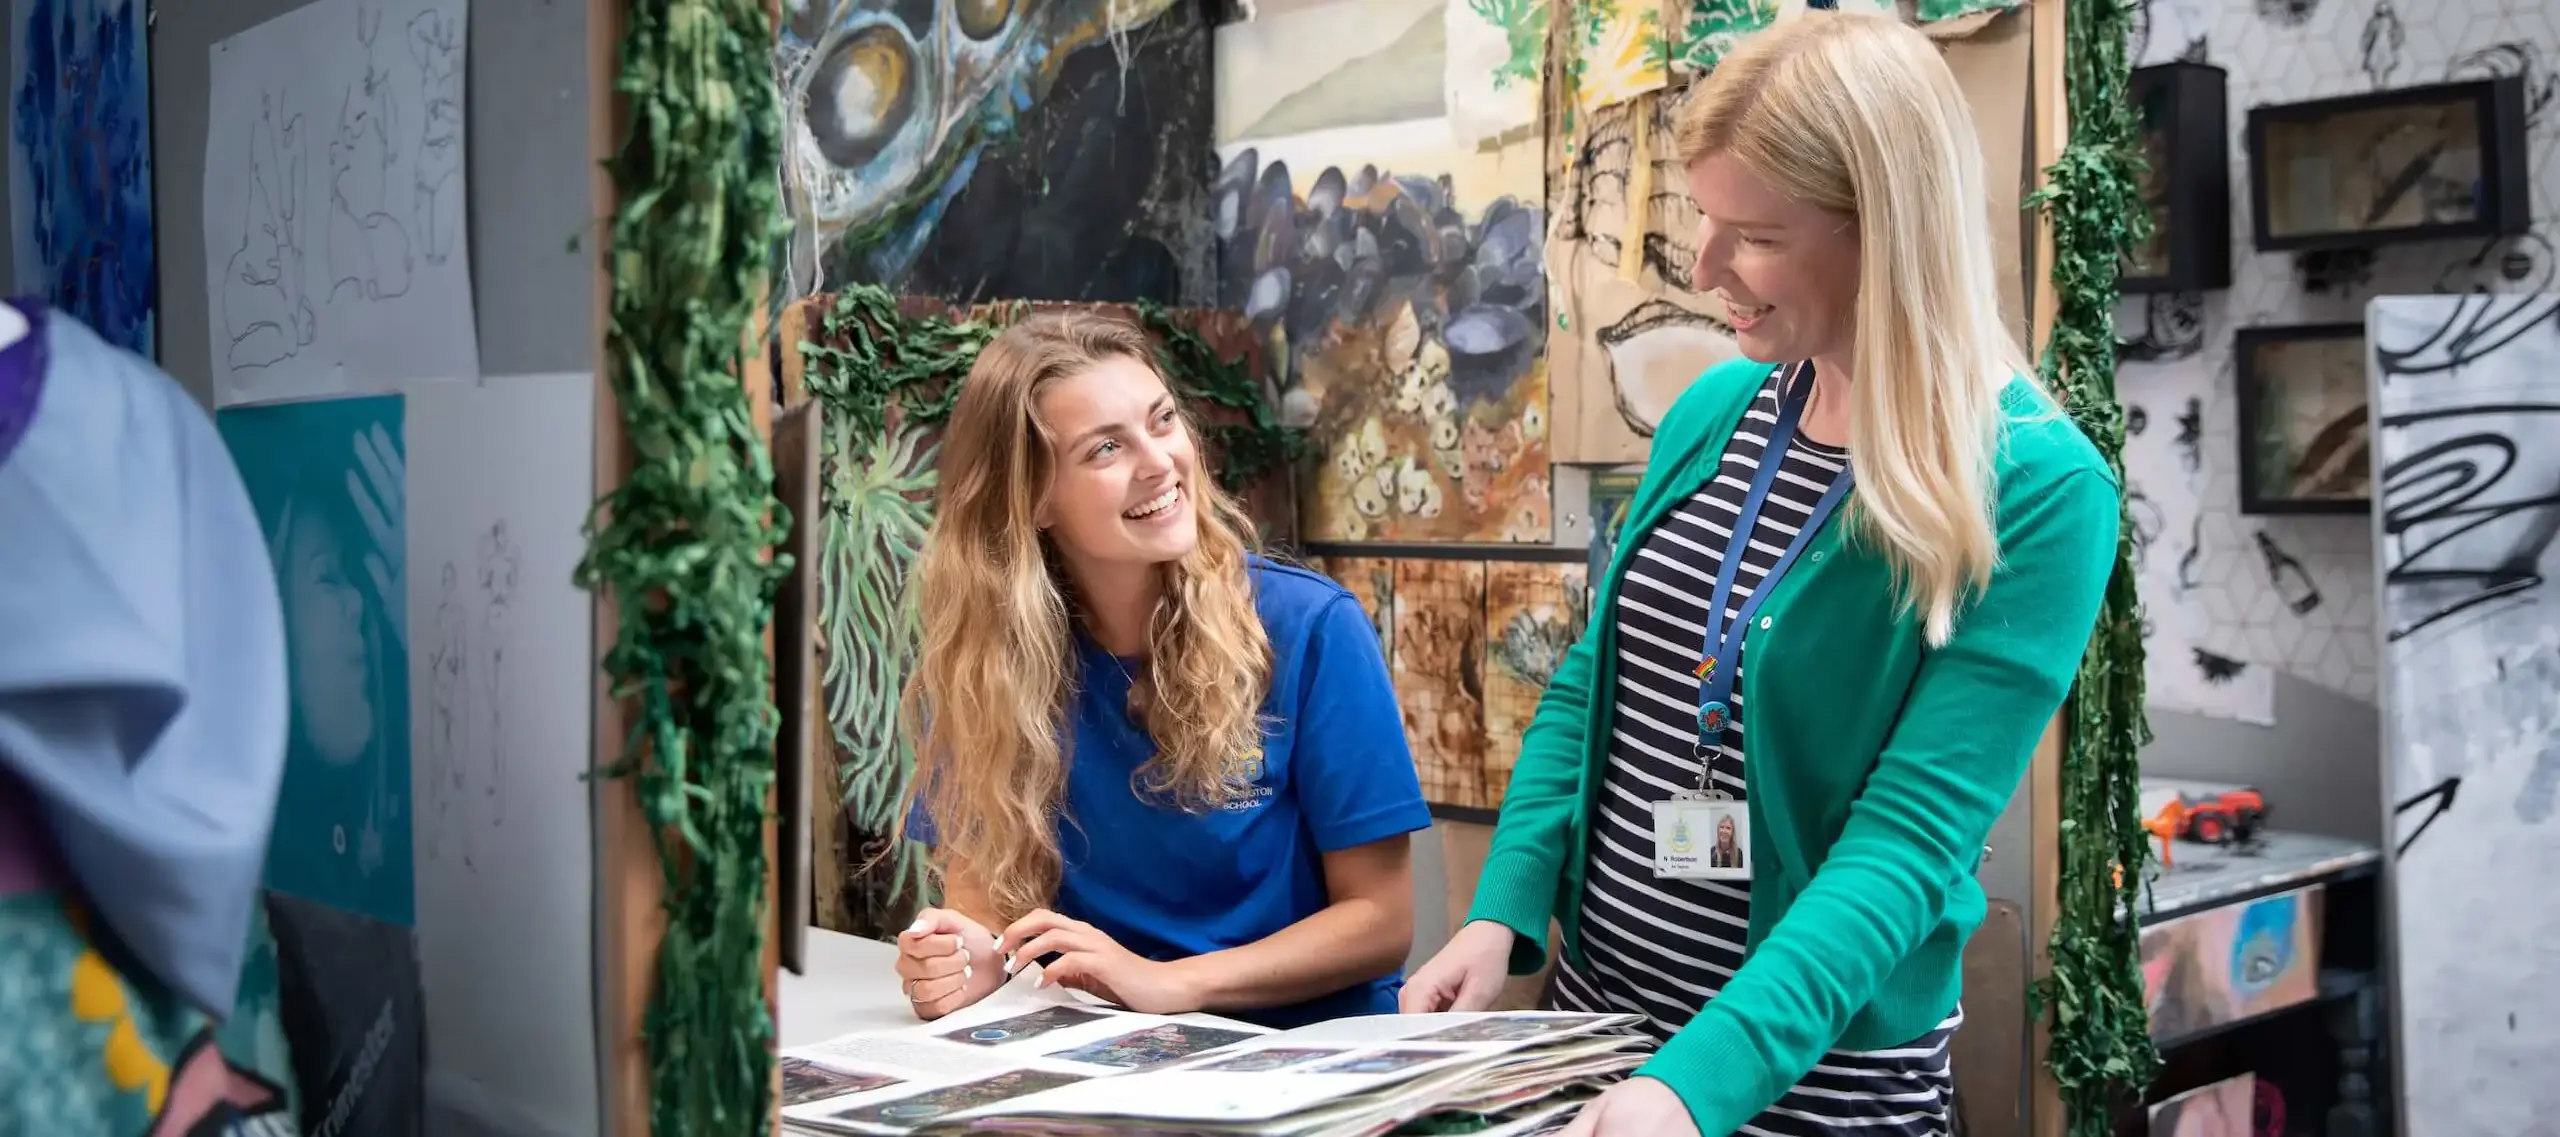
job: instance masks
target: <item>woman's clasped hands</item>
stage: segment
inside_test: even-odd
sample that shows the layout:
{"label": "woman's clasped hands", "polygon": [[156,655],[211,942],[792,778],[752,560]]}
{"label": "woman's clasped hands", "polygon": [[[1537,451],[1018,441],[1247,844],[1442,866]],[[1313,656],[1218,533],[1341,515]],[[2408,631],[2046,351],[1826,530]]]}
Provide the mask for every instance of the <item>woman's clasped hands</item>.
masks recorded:
{"label": "woman's clasped hands", "polygon": [[985,998],[1035,961],[1046,959],[1038,984],[1082,991],[1129,1010],[1154,1014],[1177,1014],[1200,1010],[1202,997],[1181,964],[1151,960],[1128,950],[1099,928],[1046,909],[1035,910],[1008,925],[1000,936],[957,910],[927,908],[898,939],[900,989],[920,1019],[934,1020]]}

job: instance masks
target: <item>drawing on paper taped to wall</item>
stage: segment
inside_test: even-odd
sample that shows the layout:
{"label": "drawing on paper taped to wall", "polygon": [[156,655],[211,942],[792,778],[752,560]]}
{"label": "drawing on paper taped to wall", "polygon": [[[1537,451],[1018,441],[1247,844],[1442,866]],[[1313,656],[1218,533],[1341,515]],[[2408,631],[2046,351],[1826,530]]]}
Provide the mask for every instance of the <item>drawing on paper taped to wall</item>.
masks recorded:
{"label": "drawing on paper taped to wall", "polygon": [[246,222],[238,245],[226,259],[222,284],[213,297],[221,330],[215,358],[233,373],[262,369],[291,358],[315,341],[318,316],[305,290],[306,270],[300,191],[306,157],[301,117],[279,110],[280,91],[261,91],[261,108],[250,128]]}
{"label": "drawing on paper taped to wall", "polygon": [[393,300],[407,293],[413,261],[405,217],[387,213],[395,164],[402,159],[400,109],[391,92],[392,77],[377,62],[381,12],[359,10],[357,40],[363,45],[364,71],[340,95],[334,133],[328,148],[329,223],[327,244],[331,277],[326,299],[334,303],[350,288],[364,301]]}
{"label": "drawing on paper taped to wall", "polygon": [[429,763],[426,853],[431,860],[441,860],[450,852],[468,869],[477,870],[477,839],[482,832],[504,827],[510,753],[505,721],[514,598],[523,553],[501,518],[479,535],[477,563],[468,568],[450,559],[443,564],[436,613],[436,641],[430,649]]}
{"label": "drawing on paper taped to wall", "polygon": [[465,239],[463,72],[466,0],[321,0],[214,46],[203,202],[216,402],[225,405],[387,389],[402,381],[471,377],[479,371]]}
{"label": "drawing on paper taped to wall", "polygon": [[460,182],[462,167],[463,49],[462,22],[458,14],[432,9],[416,16],[408,25],[408,48],[417,64],[421,87],[420,144],[414,171],[412,220],[422,257],[430,264],[445,265],[460,241],[463,222]]}

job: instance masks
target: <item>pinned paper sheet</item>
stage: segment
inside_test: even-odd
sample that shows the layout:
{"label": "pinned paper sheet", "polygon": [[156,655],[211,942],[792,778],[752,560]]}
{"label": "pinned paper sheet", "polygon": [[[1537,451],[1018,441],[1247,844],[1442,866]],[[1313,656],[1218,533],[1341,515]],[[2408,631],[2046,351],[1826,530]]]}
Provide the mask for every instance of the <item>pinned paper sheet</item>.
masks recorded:
{"label": "pinned paper sheet", "polygon": [[1463,147],[1497,139],[1510,132],[1535,125],[1539,109],[1549,7],[1547,0],[1450,0],[1445,6],[1446,62],[1445,105],[1454,140]]}
{"label": "pinned paper sheet", "polygon": [[213,45],[203,193],[210,354],[217,406],[393,389],[402,380],[477,377],[479,368],[466,240],[464,62],[468,0],[321,0]]}
{"label": "pinned paper sheet", "polygon": [[585,545],[581,530],[593,501],[594,379],[589,373],[495,376],[483,383],[419,382],[406,385],[406,602],[411,740],[417,927],[427,1031],[436,1040],[427,1069],[428,1092],[470,1113],[547,1118],[556,1132],[594,1132],[591,928],[593,872],[589,771],[592,663],[591,598],[572,582]]}

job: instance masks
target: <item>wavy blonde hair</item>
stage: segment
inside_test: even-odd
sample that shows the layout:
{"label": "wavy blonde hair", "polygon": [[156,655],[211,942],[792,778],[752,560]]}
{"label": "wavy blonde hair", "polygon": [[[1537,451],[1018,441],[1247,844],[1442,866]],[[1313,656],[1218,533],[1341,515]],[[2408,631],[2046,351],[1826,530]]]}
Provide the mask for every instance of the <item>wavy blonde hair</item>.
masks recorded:
{"label": "wavy blonde hair", "polygon": [[[1050,902],[1061,872],[1057,837],[1070,757],[1062,732],[1073,693],[1075,596],[1050,539],[1035,524],[1055,468],[1053,440],[1037,416],[1038,399],[1054,384],[1116,357],[1136,360],[1162,376],[1146,333],[1128,322],[1091,314],[1042,314],[1013,325],[985,348],[970,369],[940,442],[937,513],[908,585],[922,627],[916,667],[903,693],[903,723],[918,759],[908,796],[930,815],[946,870],[955,853],[1006,921]],[[1193,468],[1183,474],[1200,531],[1193,551],[1159,568],[1165,587],[1147,628],[1148,658],[1134,675],[1128,710],[1159,748],[1132,778],[1138,792],[1195,812],[1230,801],[1248,785],[1240,759],[1258,748],[1271,670],[1271,648],[1254,602],[1247,561],[1253,527],[1236,502],[1216,486],[1194,448]],[[1186,415],[1181,429],[1200,435]]]}
{"label": "wavy blonde hair", "polygon": [[1811,11],[1750,37],[1719,63],[1681,112],[1674,139],[1683,163],[1728,153],[1785,197],[1855,218],[1861,262],[1855,311],[1856,344],[1850,388],[1858,534],[1884,551],[1907,610],[1919,613],[1929,645],[1946,642],[1966,594],[1987,584],[1999,558],[1994,465],[2004,415],[2000,393],[2013,376],[2034,374],[1994,298],[2000,293],[1981,149],[1969,105],[1936,47],[1918,30],[1882,14]]}

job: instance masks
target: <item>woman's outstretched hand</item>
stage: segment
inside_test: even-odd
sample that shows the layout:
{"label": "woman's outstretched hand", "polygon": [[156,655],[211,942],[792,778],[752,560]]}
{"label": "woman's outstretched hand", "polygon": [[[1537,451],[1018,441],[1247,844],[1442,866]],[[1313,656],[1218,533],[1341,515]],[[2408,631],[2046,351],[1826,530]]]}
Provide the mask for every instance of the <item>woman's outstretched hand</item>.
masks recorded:
{"label": "woman's outstretched hand", "polygon": [[1041,986],[1061,986],[1091,994],[1127,1009],[1149,1014],[1179,1014],[1201,1010],[1201,996],[1191,987],[1179,965],[1151,960],[1133,953],[1096,927],[1042,908],[1010,924],[996,944],[1011,973],[1051,955],[1058,957],[1043,966]]}
{"label": "woman's outstretched hand", "polygon": [[995,963],[994,935],[968,916],[949,909],[934,908],[923,911],[897,941],[899,952],[896,968],[903,993],[920,1019],[931,1021],[970,1005],[1003,986],[1007,978]]}
{"label": "woman's outstretched hand", "polygon": [[1400,995],[1399,1008],[1402,1013],[1426,1013],[1450,1011],[1482,1011],[1492,1008],[1506,979],[1515,933],[1501,924],[1480,920],[1465,924],[1440,951],[1406,981]]}

